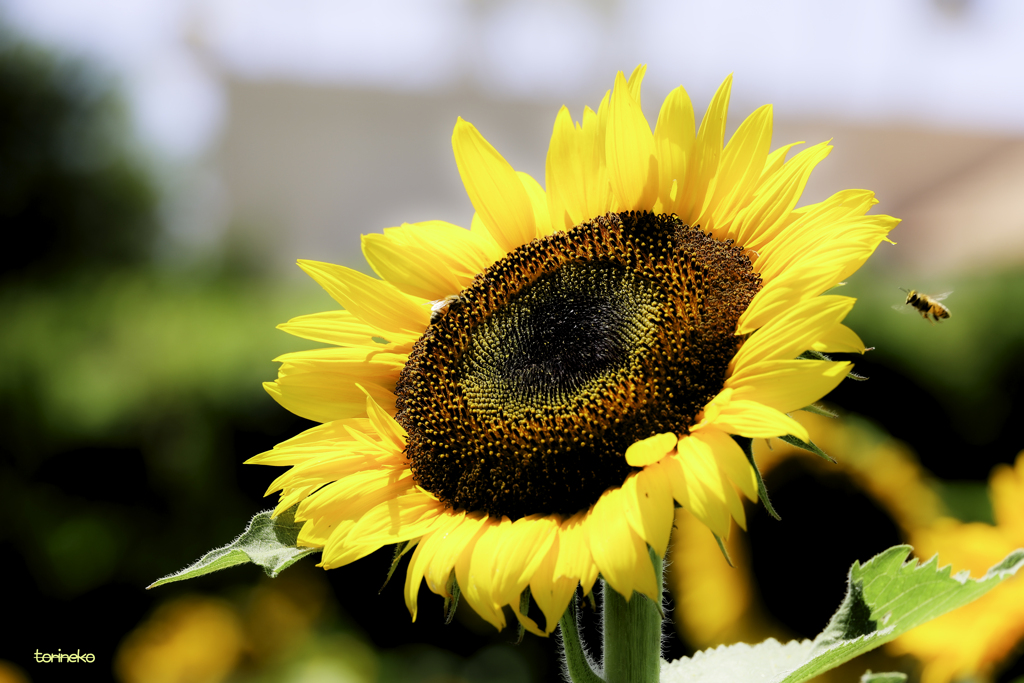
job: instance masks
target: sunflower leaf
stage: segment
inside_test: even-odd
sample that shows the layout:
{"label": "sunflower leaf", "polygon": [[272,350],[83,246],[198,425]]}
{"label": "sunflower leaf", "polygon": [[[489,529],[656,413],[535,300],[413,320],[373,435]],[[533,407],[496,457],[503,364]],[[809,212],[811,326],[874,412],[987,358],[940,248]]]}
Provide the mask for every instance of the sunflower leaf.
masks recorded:
{"label": "sunflower leaf", "polygon": [[389,582],[399,564],[401,559],[405,554],[414,545],[412,541],[404,541],[398,543],[394,546],[393,559],[387,574],[385,580],[378,593],[382,592]]}
{"label": "sunflower leaf", "polygon": [[838,413],[835,412],[817,404],[810,404],[800,409],[800,410],[824,417],[834,418],[838,417]]}
{"label": "sunflower leaf", "polygon": [[150,585],[147,589],[173,582],[194,578],[240,564],[253,563],[263,567],[269,577],[275,578],[279,573],[307,555],[320,552],[320,548],[305,548],[297,546],[297,537],[304,523],[295,521],[294,516],[297,504],[273,518],[273,510],[265,510],[254,516],[243,533],[232,542],[220,548],[210,551],[190,566],[162,578]]}
{"label": "sunflower leaf", "polygon": [[712,532],[712,533],[725,560],[730,567],[735,568],[735,565],[732,560],[726,548],[722,539],[719,535]]}
{"label": "sunflower leaf", "polygon": [[[528,614],[530,603],[531,592],[529,586],[527,586],[520,595],[520,604],[519,606],[520,614],[524,615]],[[525,634],[525,627],[522,621],[520,620],[517,627],[517,638],[516,643],[517,645],[521,644]]]}
{"label": "sunflower leaf", "polygon": [[[965,571],[952,576],[948,566],[940,568],[936,557],[920,565],[916,559],[903,562],[912,548],[904,545],[888,549],[862,565],[855,561],[849,572],[848,592],[841,606],[824,631],[813,641],[780,643],[772,638],[755,646],[740,644],[699,652],[692,657],[663,664],[661,680],[665,683],[684,681],[695,683],[724,683],[739,680],[769,683],[803,683],[863,653],[891,641],[908,630],[979,598],[1024,567],[1024,550],[1016,550],[978,579],[971,579]],[[868,673],[861,678],[861,683],[898,683],[906,679],[901,673]]]}
{"label": "sunflower leaf", "polygon": [[[798,356],[798,359],[811,360],[830,361],[831,357],[823,353],[813,350],[806,350]],[[845,378],[855,381],[865,381],[869,379],[868,377],[849,371]],[[810,409],[805,407],[801,410],[808,410]],[[835,415],[828,415],[833,417]]]}
{"label": "sunflower leaf", "polygon": [[937,555],[920,566],[916,558],[908,562],[903,561],[912,549],[906,545],[890,548],[862,565],[856,561],[850,569],[848,595],[827,627],[815,640],[815,645],[809,661],[784,678],[779,683],[798,683],[812,678],[860,654],[892,640],[910,629],[978,598],[1015,573],[1024,565],[1024,550],[1014,551],[979,579],[971,579],[966,571],[951,576],[949,566],[939,568]]}
{"label": "sunflower leaf", "polygon": [[444,613],[444,623],[447,625],[451,623],[456,613],[461,592],[454,570],[451,571],[446,587],[448,594],[444,599],[444,603],[443,607]]}
{"label": "sunflower leaf", "polygon": [[771,516],[777,520],[781,520],[780,515],[776,512],[771,503],[761,474],[757,466],[753,454],[751,438],[733,435],[733,439],[740,445],[754,471],[758,489],[758,496],[766,510]]}
{"label": "sunflower leaf", "polygon": [[777,437],[781,440],[793,446],[815,454],[831,463],[835,464],[837,461],[828,455],[816,445],[812,442],[805,442],[791,435]]}

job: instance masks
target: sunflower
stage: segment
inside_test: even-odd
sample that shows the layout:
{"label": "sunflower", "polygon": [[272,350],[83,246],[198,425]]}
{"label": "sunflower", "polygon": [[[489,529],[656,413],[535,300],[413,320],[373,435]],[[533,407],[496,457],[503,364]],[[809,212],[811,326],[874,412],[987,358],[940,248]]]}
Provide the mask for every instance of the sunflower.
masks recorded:
{"label": "sunflower", "polygon": [[[723,149],[731,76],[718,89],[697,132],[690,98],[680,86],[665,99],[653,133],[640,108],[642,66],[627,78],[620,72],[596,112],[587,107],[577,123],[563,106],[555,120],[546,165],[546,188],[508,163],[470,123],[458,118],[453,135],[455,162],[475,212],[469,229],[438,221],[401,225],[362,238],[363,253],[380,280],[327,262],[298,262],[344,309],[294,318],[281,329],[332,348],[281,355],[278,379],[264,386],[286,409],[320,424],[248,462],[292,466],[267,491],[281,491],[278,513],[297,504],[301,546],[323,548],[322,567],[340,567],[392,543],[412,552],[406,575],[405,598],[415,620],[420,585],[447,597],[456,582],[468,604],[495,628],[504,628],[506,605],[531,632],[548,633],[557,625],[578,585],[588,594],[599,575],[626,600],[635,592],[661,599],[649,549],[664,558],[677,503],[724,539],[733,520],[746,524],[740,495],[757,499],[757,473],[736,439],[790,435],[809,442],[806,429],[786,414],[825,396],[849,373],[850,363],[797,358],[806,352],[864,352],[860,338],[841,323],[855,300],[824,293],[858,269],[898,220],[864,213],[876,202],[871,191],[847,189],[818,204],[795,208],[810,173],[832,148],[823,142],[787,158],[794,144],[771,151],[772,109],[768,104],[747,117]],[[542,627],[519,608],[527,588],[545,620]]]}

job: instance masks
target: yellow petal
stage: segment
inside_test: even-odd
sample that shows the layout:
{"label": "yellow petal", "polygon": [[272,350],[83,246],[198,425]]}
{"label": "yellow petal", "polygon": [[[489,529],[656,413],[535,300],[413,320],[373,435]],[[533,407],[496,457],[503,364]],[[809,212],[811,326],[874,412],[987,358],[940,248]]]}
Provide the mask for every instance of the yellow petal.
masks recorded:
{"label": "yellow petal", "polygon": [[[746,528],[746,518],[743,503],[732,486],[727,482],[724,487],[724,491],[726,495],[725,505],[730,515],[744,531]],[[724,534],[719,534],[723,540],[728,540],[731,524],[727,526]],[[721,463],[718,463],[720,471],[721,473]],[[722,472],[723,479],[725,477],[724,471]]]}
{"label": "yellow petal", "polygon": [[[801,227],[803,237],[798,240],[791,240],[777,247],[773,242],[771,250],[766,249],[766,254],[758,260],[758,267],[763,280],[767,282],[780,277],[784,274],[802,266],[805,261],[816,256],[856,245],[868,246],[873,250],[900,221],[886,215],[871,215],[869,216],[855,216],[831,220],[827,225],[820,225],[814,232]],[[790,233],[794,229],[787,229],[786,236]],[[839,206],[837,213],[844,210]]]}
{"label": "yellow petal", "polygon": [[360,384],[355,385],[366,395],[366,410],[372,426],[376,432],[386,444],[390,445],[393,452],[402,453],[406,447],[407,434],[403,427],[390,415],[379,406],[370,393],[365,390]]}
{"label": "yellow petal", "polygon": [[527,192],[513,168],[483,137],[474,126],[459,117],[454,130],[452,140],[455,157],[460,176],[474,208],[495,241],[507,252],[528,242],[537,236],[534,209]]}
{"label": "yellow petal", "polygon": [[641,85],[646,72],[647,64],[639,64],[632,71],[627,83],[629,95],[639,106],[641,102]]}
{"label": "yellow petal", "polygon": [[553,230],[549,210],[547,196],[544,190],[535,179],[525,172],[517,172],[518,177],[527,193],[533,209],[536,228],[536,237],[542,237],[552,234]]}
{"label": "yellow petal", "polygon": [[310,494],[300,502],[295,514],[296,521],[311,520],[313,528],[313,535],[323,539],[324,551],[322,565],[330,566],[331,554],[342,551],[353,543],[359,544],[366,540],[350,534],[358,519],[376,506],[403,496],[414,490],[414,483],[408,474],[391,470],[364,470],[350,475],[341,480],[333,482]]}
{"label": "yellow petal", "polygon": [[[678,453],[676,457],[682,464],[688,480],[699,483],[702,487],[721,503],[725,503],[726,499],[725,488],[729,485],[722,477],[717,464],[714,451],[709,443],[700,436],[701,432],[697,431],[680,439],[677,447]],[[692,483],[688,488],[692,497],[695,487]]]}
{"label": "yellow petal", "polygon": [[458,522],[441,527],[424,538],[424,542],[429,542],[434,555],[424,571],[424,577],[430,590],[436,594],[451,598],[447,591],[448,580],[460,557],[465,553],[468,546],[484,531],[487,515],[479,512],[467,514],[463,512],[448,512],[458,518]]}
{"label": "yellow petal", "polygon": [[737,334],[745,334],[753,331],[803,300],[817,295],[835,285],[860,267],[875,250],[895,221],[875,221],[877,215],[856,219],[859,223],[850,226],[839,234],[834,234],[831,239],[819,241],[810,248],[787,256],[793,260],[792,267],[770,278],[762,271],[762,278],[766,283],[753,299],[738,321]]}
{"label": "yellow petal", "polygon": [[283,466],[301,465],[320,456],[343,457],[350,452],[363,451],[363,444],[349,440],[348,442],[340,441],[321,442],[309,444],[301,444],[284,448],[276,447],[245,460],[243,464],[253,464]]}
{"label": "yellow petal", "polygon": [[583,131],[575,127],[568,109],[563,105],[556,117],[546,159],[545,178],[548,194],[550,223],[556,231],[568,229],[582,222],[587,212],[587,198],[583,160],[579,147],[579,139]]}
{"label": "yellow petal", "polygon": [[561,546],[561,526],[554,535],[554,540],[534,574],[530,582],[531,594],[544,615],[546,623],[545,631],[549,633],[557,626],[575,592],[579,579],[566,576],[556,576],[556,566]]}
{"label": "yellow petal", "polygon": [[599,570],[593,559],[588,542],[586,520],[593,511],[593,507],[589,510],[577,513],[562,523],[559,531],[560,549],[555,568],[555,579],[568,578],[579,582],[585,595],[590,592],[597,578]]}
{"label": "yellow petal", "polygon": [[301,528],[296,541],[297,547],[305,547],[322,548],[326,543],[330,535],[331,529],[326,527],[323,523],[322,519],[319,525],[313,520],[306,520]]}
{"label": "yellow petal", "polygon": [[323,287],[337,302],[350,311],[361,321],[377,329],[386,338],[391,334],[421,335],[429,323],[429,310],[419,301],[403,293],[390,283],[372,278],[349,268],[321,262],[300,260],[298,265]]}
{"label": "yellow petal", "polygon": [[625,456],[627,463],[633,467],[643,467],[658,461],[674,449],[677,439],[676,435],[672,433],[662,433],[636,442],[626,449]]}
{"label": "yellow petal", "polygon": [[380,441],[373,445],[356,442],[349,442],[345,444],[340,444],[329,450],[320,449],[319,453],[292,467],[275,479],[265,495],[286,488],[305,487],[312,484],[321,485],[333,482],[364,471],[388,469],[390,470],[407,469],[404,458],[395,457],[400,455],[380,448]]}
{"label": "yellow petal", "polygon": [[679,196],[676,204],[678,217],[687,225],[694,225],[703,208],[709,184],[717,172],[724,139],[725,124],[731,89],[732,75],[730,74],[719,87],[706,112],[697,135],[695,151],[689,162],[686,175],[687,183],[679,185]]}
{"label": "yellow petal", "polygon": [[623,75],[618,72],[610,103],[606,143],[606,157],[612,189],[617,199],[620,210],[651,210],[657,197],[658,185],[658,167],[653,136],[640,108],[640,104],[632,95]]}
{"label": "yellow petal", "polygon": [[609,90],[604,96],[597,112],[585,106],[579,142],[580,156],[582,161],[587,201],[587,210],[582,220],[588,220],[602,215],[617,208],[609,177],[609,171],[605,156],[610,94]]}
{"label": "yellow petal", "polygon": [[554,542],[559,520],[551,516],[538,514],[521,518],[515,521],[496,550],[495,598],[497,602],[517,607],[520,594],[527,587],[533,574],[546,556],[549,548]]}
{"label": "yellow petal", "polygon": [[723,406],[718,414],[709,425],[731,434],[735,434],[752,438],[765,438],[788,435],[794,436],[806,442],[810,440],[809,434],[803,426],[782,412],[754,401],[746,400],[731,400]]}
{"label": "yellow petal", "polygon": [[412,621],[415,622],[418,611],[418,595],[424,572],[431,555],[424,553],[424,544],[421,540],[416,547],[407,567],[404,591],[406,604],[411,616]]}
{"label": "yellow petal", "polygon": [[[284,323],[277,325],[277,329],[299,337],[333,345],[364,347],[376,349],[395,349],[396,345],[383,345],[372,338],[382,339],[377,329],[357,319],[349,310],[334,310],[295,317]],[[413,335],[398,335],[394,341],[399,342],[414,341]]]}
{"label": "yellow petal", "polygon": [[746,204],[760,177],[769,153],[772,130],[772,105],[763,105],[743,121],[723,151],[716,174],[709,188],[710,198],[706,200],[699,222],[705,230],[714,230],[717,234],[726,228],[740,209]]}
{"label": "yellow petal", "polygon": [[685,90],[680,86],[673,90],[664,101],[656,124],[654,136],[658,160],[659,196],[664,208],[664,213],[678,213],[678,192],[673,198],[672,187],[684,187],[689,179],[687,175],[696,142],[694,113],[691,101]]}
{"label": "yellow petal", "polygon": [[688,466],[680,453],[665,459],[653,467],[658,468],[669,481],[675,498],[686,509],[716,534],[723,536],[728,533],[729,523],[729,515],[724,502],[707,489],[701,480]]}
{"label": "yellow petal", "polygon": [[[994,516],[999,527],[1007,530],[1014,529],[1018,532],[1024,532],[1024,507],[1020,504],[1024,496],[1024,451],[1017,456],[1014,466],[1004,464],[996,465],[993,469],[990,478],[990,487]],[[1019,538],[1011,543],[1019,544]]]}
{"label": "yellow petal", "polygon": [[798,141],[783,146],[771,152],[765,162],[761,177],[758,182],[755,194],[760,194],[764,191],[766,181],[785,163],[787,154],[793,147],[804,143],[804,141]]}
{"label": "yellow petal", "polygon": [[625,507],[621,489],[613,488],[604,492],[585,521],[591,553],[604,578],[612,588],[628,601],[635,590],[656,599],[656,582],[646,545],[640,537],[632,531],[624,513]]}
{"label": "yellow petal", "polygon": [[465,600],[481,617],[500,631],[504,628],[506,622],[502,609],[503,605],[496,602],[494,595],[495,550],[512,524],[506,516],[499,521],[488,519],[481,534],[473,542],[469,544],[456,563],[456,577]]}
{"label": "yellow petal", "polygon": [[423,536],[444,519],[445,506],[433,497],[416,490],[377,505],[359,517],[344,540],[332,548],[333,535],[324,551],[322,566],[329,568],[345,565],[366,556],[380,548]]}
{"label": "yellow petal", "polygon": [[740,212],[730,230],[729,236],[745,247],[758,250],[772,238],[776,236],[789,219],[791,211],[796,205],[815,166],[830,154],[832,146],[824,142],[801,152],[771,176],[759,187],[756,198]]}
{"label": "yellow petal", "polygon": [[301,449],[313,449],[313,453],[325,449],[331,449],[336,444],[342,444],[353,441],[354,438],[349,431],[349,427],[363,432],[372,431],[368,418],[349,418],[342,420],[338,420],[312,427],[289,439],[274,446],[274,448],[251,458],[244,463],[249,464],[274,464],[289,465],[297,463],[284,459],[279,460],[275,457],[279,455],[286,458],[288,453],[298,450],[299,463],[304,458],[301,454]]}
{"label": "yellow petal", "polygon": [[310,485],[297,488],[290,488],[283,492],[280,500],[273,513],[273,518],[278,516],[301,501],[323,484],[322,481]]}
{"label": "yellow petal", "polygon": [[691,505],[685,473],[682,468],[681,462],[677,454],[649,467],[667,482],[673,497],[682,507],[687,508]]}
{"label": "yellow petal", "polygon": [[518,621],[523,627],[527,631],[535,635],[542,637],[546,637],[549,633],[541,629],[533,619],[520,612],[520,602],[518,598],[508,603],[512,610]]}
{"label": "yellow petal", "polygon": [[766,242],[757,249],[760,255],[758,270],[762,271],[776,260],[775,254],[790,253],[793,249],[814,241],[821,235],[826,235],[838,228],[842,228],[839,222],[861,216],[874,205],[878,203],[874,197],[874,193],[866,190],[844,190],[833,195],[824,201],[793,210],[786,224],[776,231],[777,234],[765,234]]}
{"label": "yellow petal", "polygon": [[317,519],[324,517],[339,521],[347,520],[355,521],[366,511],[381,503],[395,498],[406,493],[415,485],[408,470],[398,472],[384,469],[368,469],[358,471],[325,486],[306,498],[300,505],[296,512],[296,519]]}
{"label": "yellow petal", "polygon": [[363,254],[373,269],[380,277],[389,282],[405,293],[430,301],[439,299],[461,290],[461,284],[456,276],[445,263],[418,249],[410,249],[405,245],[393,239],[387,234],[368,234],[361,237]]}
{"label": "yellow petal", "polygon": [[477,275],[505,254],[481,224],[477,230],[467,230],[459,226],[442,221],[426,221],[415,223],[405,223],[400,226],[385,228],[384,233],[390,240],[408,250],[415,251],[444,266],[456,280],[458,289],[446,292],[445,295],[454,293],[468,286]]}
{"label": "yellow petal", "polygon": [[856,333],[845,325],[837,324],[822,334],[808,348],[824,353],[864,353],[866,349],[864,344]]}
{"label": "yellow petal", "polygon": [[668,481],[655,470],[646,468],[627,478],[622,488],[627,518],[634,531],[654,549],[660,557],[665,557],[674,516],[671,487]]}
{"label": "yellow petal", "polygon": [[381,383],[396,380],[408,359],[407,354],[393,353],[384,348],[352,347],[354,348],[326,348],[286,353],[272,360],[281,364],[278,369],[279,377],[285,377],[292,374],[307,372],[335,373],[347,376],[356,381],[363,379],[375,380]]}
{"label": "yellow petal", "polygon": [[715,459],[730,481],[738,487],[752,501],[757,502],[757,485],[756,476],[752,467],[740,447],[731,436],[715,428],[711,427],[700,430],[690,435],[708,444],[712,449]]}
{"label": "yellow petal", "polygon": [[[452,560],[443,571],[445,581],[454,566],[454,559],[461,550],[451,532],[461,526],[465,517],[465,512],[449,512],[430,533],[426,534],[417,545],[407,569],[404,593],[406,604],[414,622],[418,611],[418,593],[425,574],[430,569],[444,566],[446,558]],[[456,555],[438,560],[440,553],[456,551]]]}
{"label": "yellow petal", "polygon": [[825,295],[801,301],[784,313],[773,319],[751,335],[736,354],[731,364],[735,369],[763,361],[792,359],[811,347],[812,343],[837,325],[851,310],[856,300],[852,298],[833,295]]}
{"label": "yellow petal", "polygon": [[[264,382],[263,387],[275,400],[292,413],[316,422],[325,422],[354,417],[365,417],[365,400],[354,392],[349,378],[341,374],[317,372],[313,373],[299,373],[280,378],[274,382]],[[393,410],[396,398],[390,389],[371,383],[364,383],[364,387],[380,405]]]}

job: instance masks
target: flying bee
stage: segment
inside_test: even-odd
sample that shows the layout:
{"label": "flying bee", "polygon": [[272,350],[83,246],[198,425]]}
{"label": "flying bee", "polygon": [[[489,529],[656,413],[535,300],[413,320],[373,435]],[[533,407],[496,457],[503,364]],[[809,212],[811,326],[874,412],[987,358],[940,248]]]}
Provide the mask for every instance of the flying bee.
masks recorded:
{"label": "flying bee", "polygon": [[459,303],[461,299],[460,295],[454,294],[435,301],[428,302],[431,307],[430,324],[434,324],[442,319],[451,305]]}
{"label": "flying bee", "polygon": [[927,320],[933,324],[941,319],[947,319],[951,316],[949,310],[945,305],[940,302],[950,295],[950,291],[933,297],[913,290],[903,290],[901,287],[901,291],[907,292],[907,297],[905,303],[912,306]]}

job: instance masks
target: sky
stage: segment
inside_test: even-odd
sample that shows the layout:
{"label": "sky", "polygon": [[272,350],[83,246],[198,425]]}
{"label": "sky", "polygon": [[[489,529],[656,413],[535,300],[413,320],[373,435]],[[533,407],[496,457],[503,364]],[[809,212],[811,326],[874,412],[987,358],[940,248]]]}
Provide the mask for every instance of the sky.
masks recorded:
{"label": "sky", "polygon": [[585,97],[596,106],[617,69],[628,72],[638,63],[649,64],[644,90],[663,94],[682,83],[700,108],[727,73],[735,73],[734,100],[774,103],[780,116],[845,120],[870,123],[912,123],[926,127],[1024,135],[1024,81],[1018,72],[1024,61],[1024,4],[1016,0],[866,0],[824,3],[816,0],[694,2],[661,0],[527,1],[441,0],[147,0],[0,0],[0,20],[27,36],[68,55],[89,57],[123,84],[139,136],[166,158],[186,160],[200,156],[218,139],[226,116],[226,82],[232,79],[302,82],[393,91],[434,92],[469,88],[498,99],[557,101]]}

